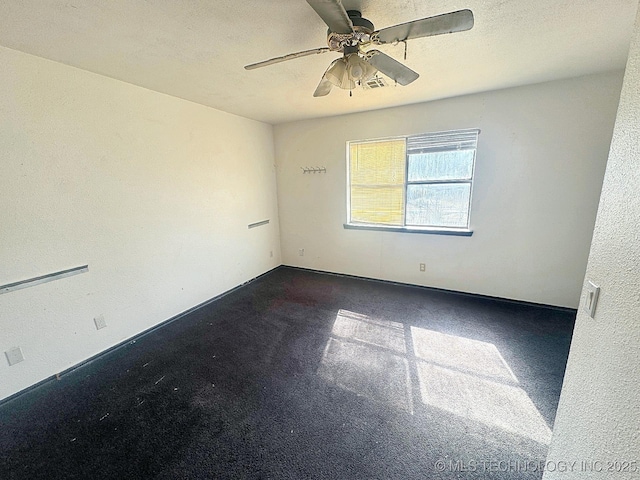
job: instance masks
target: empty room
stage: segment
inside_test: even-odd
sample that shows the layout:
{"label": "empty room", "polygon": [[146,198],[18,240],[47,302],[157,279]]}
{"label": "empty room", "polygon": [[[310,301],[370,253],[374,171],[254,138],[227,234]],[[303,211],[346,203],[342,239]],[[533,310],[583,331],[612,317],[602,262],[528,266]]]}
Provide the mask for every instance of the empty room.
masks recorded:
{"label": "empty room", "polygon": [[0,479],[150,478],[165,479],[640,479],[640,70],[640,17],[637,0],[506,1],[332,0],[193,0],[3,0],[0,13]]}

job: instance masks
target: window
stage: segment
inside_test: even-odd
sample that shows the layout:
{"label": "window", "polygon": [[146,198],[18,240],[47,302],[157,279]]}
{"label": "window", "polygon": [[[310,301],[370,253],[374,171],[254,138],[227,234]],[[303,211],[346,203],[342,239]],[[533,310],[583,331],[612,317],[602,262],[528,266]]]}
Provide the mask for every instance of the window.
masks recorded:
{"label": "window", "polygon": [[475,157],[479,129],[431,133],[387,139],[349,142],[348,147],[348,221],[347,228],[377,228],[395,230],[469,234],[469,218]]}

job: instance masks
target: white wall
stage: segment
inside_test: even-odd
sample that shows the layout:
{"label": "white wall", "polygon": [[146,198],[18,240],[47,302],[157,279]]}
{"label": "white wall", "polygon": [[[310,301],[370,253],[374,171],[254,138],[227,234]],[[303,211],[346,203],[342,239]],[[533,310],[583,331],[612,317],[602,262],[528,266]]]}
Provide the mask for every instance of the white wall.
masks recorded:
{"label": "white wall", "polygon": [[[0,49],[0,285],[88,263],[90,272],[46,284],[0,295],[0,353],[20,345],[27,360],[10,368],[3,354],[0,360],[0,398],[6,397],[280,264],[279,239],[272,126],[267,125],[8,49]],[[109,327],[96,332],[92,318],[103,314]],[[270,218],[271,224],[249,230],[247,224]]]}
{"label": "white wall", "polygon": [[[577,307],[622,80],[622,72],[558,81],[384,110],[279,125],[274,128],[283,262],[289,265],[561,306]],[[463,237],[351,230],[342,228],[346,218],[346,141],[464,128],[480,128],[471,217],[472,237]],[[326,166],[327,174],[302,174],[302,166]],[[419,272],[419,263],[426,263],[426,272]],[[351,100],[342,92],[345,103]],[[304,257],[297,254],[304,247]]]}
{"label": "white wall", "polygon": [[[636,21],[602,192],[584,284],[590,279],[602,288],[594,319],[581,310],[578,314],[548,458],[550,462],[577,462],[575,469],[567,474],[547,470],[544,479],[615,479],[638,478],[640,467],[640,171],[640,11]],[[581,461],[601,463],[583,469]]]}

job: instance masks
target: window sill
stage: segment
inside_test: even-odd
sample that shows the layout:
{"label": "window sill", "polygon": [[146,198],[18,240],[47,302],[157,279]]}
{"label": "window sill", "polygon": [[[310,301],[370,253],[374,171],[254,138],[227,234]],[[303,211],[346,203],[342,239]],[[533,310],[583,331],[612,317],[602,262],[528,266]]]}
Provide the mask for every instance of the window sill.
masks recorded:
{"label": "window sill", "polygon": [[401,227],[385,226],[369,224],[352,224],[346,223],[343,225],[345,229],[364,230],[382,231],[408,233],[429,234],[443,235],[460,236],[472,236],[473,231],[468,229],[436,227]]}

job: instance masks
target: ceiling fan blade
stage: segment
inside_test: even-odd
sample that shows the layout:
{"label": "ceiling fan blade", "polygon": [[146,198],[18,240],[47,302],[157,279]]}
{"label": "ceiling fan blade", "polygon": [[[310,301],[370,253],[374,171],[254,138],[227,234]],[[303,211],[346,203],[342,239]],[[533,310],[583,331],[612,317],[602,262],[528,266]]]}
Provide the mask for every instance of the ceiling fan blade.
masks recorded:
{"label": "ceiling fan blade", "polygon": [[340,0],[307,0],[307,3],[311,6],[327,25],[332,32],[344,34],[353,32],[353,25],[347,13]]}
{"label": "ceiling fan blade", "polygon": [[276,57],[271,59],[256,63],[244,66],[245,70],[250,70],[274,64],[310,55],[324,53],[331,50],[327,47],[323,47],[315,49],[309,50],[288,54],[280,57]]}
{"label": "ceiling fan blade", "polygon": [[332,87],[332,83],[329,81],[323,76],[315,91],[314,92],[313,96],[315,97],[319,97],[328,95],[330,92]]}
{"label": "ceiling fan blade", "polygon": [[466,9],[426,18],[389,27],[380,30],[374,33],[377,37],[378,42],[382,44],[400,42],[410,39],[464,31],[471,29],[474,24],[474,18],[471,10]]}
{"label": "ceiling fan blade", "polygon": [[369,55],[374,54],[368,58],[368,62],[381,72],[395,81],[402,85],[407,85],[416,80],[419,76],[419,74],[387,55],[377,50],[373,50],[366,53]]}

